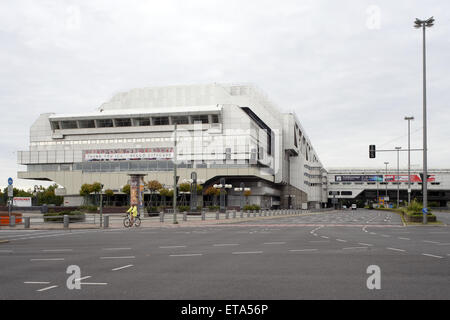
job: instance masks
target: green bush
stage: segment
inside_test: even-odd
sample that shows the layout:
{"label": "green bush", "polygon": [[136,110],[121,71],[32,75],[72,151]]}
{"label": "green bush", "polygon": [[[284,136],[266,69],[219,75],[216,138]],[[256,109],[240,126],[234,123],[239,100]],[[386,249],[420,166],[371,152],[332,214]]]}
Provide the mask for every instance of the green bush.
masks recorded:
{"label": "green bush", "polygon": [[220,206],[208,206],[208,209],[211,211],[215,211],[220,209]]}
{"label": "green bush", "polygon": [[179,212],[183,212],[187,211],[186,212],[190,211],[190,207],[188,206],[179,206],[177,207]]}
{"label": "green bush", "polygon": [[245,205],[243,209],[246,211],[258,211],[262,208],[260,206],[256,205]]}
{"label": "green bush", "polygon": [[64,212],[59,212],[55,213],[55,212],[51,213],[47,213],[43,215],[44,219],[44,222],[56,222],[63,223],[63,216],[68,214],[69,218],[69,222],[80,222],[85,221],[85,215],[83,212],[79,211],[66,211]]}

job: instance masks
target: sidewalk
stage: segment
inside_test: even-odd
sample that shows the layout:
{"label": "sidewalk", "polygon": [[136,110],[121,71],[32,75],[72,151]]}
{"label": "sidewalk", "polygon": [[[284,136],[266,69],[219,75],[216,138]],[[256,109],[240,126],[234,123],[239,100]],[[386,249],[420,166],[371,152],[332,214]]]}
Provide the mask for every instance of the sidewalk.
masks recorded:
{"label": "sidewalk", "polygon": [[[164,218],[164,222],[160,222],[160,217],[148,217],[141,219],[142,222],[140,228],[169,228],[192,227],[211,226],[227,224],[238,224],[242,222],[260,221],[274,219],[284,218],[288,217],[299,216],[336,213],[336,210],[328,211],[308,211],[304,212],[265,216],[259,216],[259,212],[255,218],[253,212],[249,218],[245,212],[244,217],[240,219],[240,213],[236,211],[236,218],[233,218],[233,214],[229,212],[229,219],[225,219],[225,214],[220,214],[220,218],[216,221],[215,217],[215,213],[206,215],[206,220],[201,220],[201,216],[187,216],[187,221],[183,221],[183,213],[177,213],[177,224],[173,223],[173,214],[166,214]],[[0,230],[64,230],[63,223],[35,223],[31,222],[30,228],[25,229],[23,224],[16,225],[15,227],[1,226]],[[100,223],[99,219],[96,219],[96,223],[91,222],[77,223],[70,223],[68,230],[87,229],[100,229]],[[107,229],[119,229],[124,228],[123,223],[124,216],[118,216],[110,215],[109,228]]]}

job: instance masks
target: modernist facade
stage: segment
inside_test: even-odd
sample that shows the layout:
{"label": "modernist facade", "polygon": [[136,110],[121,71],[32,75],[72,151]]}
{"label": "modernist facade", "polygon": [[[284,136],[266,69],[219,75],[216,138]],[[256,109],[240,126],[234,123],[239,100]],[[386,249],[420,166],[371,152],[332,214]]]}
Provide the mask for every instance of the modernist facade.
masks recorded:
{"label": "modernist facade", "polygon": [[[421,202],[423,198],[422,191],[422,170],[412,169],[410,172],[410,179],[408,179],[408,170],[403,168],[398,170],[374,169],[332,169],[328,170],[328,189],[329,203],[335,202],[338,205],[356,201],[367,202],[377,202],[377,199],[396,206],[398,197],[400,205],[407,203],[408,199],[409,180],[410,181],[411,199],[415,199]],[[436,206],[443,207],[450,207],[450,169],[428,169],[428,201]]]}
{"label": "modernist facade", "polygon": [[[42,114],[31,127],[29,150],[18,152],[18,163],[26,166],[26,170],[18,173],[18,178],[54,181],[65,188],[65,205],[79,205],[83,202],[78,193],[82,184],[100,182],[117,193],[129,182],[129,173],[146,174],[145,181],[156,180],[167,186],[173,185],[173,170],[175,162],[180,183],[189,178],[193,170],[204,183],[204,188],[218,183],[222,177],[234,187],[239,187],[242,182],[251,190],[250,203],[259,205],[263,208],[318,208],[328,202],[327,175],[309,139],[295,114],[282,112],[254,86],[211,84],[206,85],[173,86],[136,89],[116,95],[94,112],[78,114]],[[227,206],[240,206],[239,193],[230,188],[227,197]]]}

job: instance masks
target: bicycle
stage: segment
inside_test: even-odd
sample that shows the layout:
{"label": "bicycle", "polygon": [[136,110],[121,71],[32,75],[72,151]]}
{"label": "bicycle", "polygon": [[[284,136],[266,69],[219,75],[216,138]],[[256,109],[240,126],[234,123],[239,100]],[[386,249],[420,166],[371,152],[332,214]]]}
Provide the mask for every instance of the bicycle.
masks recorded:
{"label": "bicycle", "polygon": [[128,228],[133,226],[138,227],[141,225],[141,220],[139,215],[133,219],[133,225],[131,222],[130,216],[131,215],[127,214],[123,221],[124,227]]}

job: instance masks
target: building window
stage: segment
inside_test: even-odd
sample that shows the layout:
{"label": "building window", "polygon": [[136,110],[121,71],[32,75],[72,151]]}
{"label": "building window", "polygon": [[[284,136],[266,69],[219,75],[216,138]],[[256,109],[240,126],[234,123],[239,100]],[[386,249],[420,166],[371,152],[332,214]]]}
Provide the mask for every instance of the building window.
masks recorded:
{"label": "building window", "polygon": [[173,116],[172,119],[172,124],[178,124],[182,125],[185,124],[189,124],[189,118],[186,116]]}
{"label": "building window", "polygon": [[137,121],[136,122],[137,126],[149,126],[151,125],[150,118],[139,118],[135,120]]}
{"label": "building window", "polygon": [[77,127],[77,122],[75,121],[62,121],[61,124],[62,129],[76,129]]}
{"label": "building window", "polygon": [[169,125],[169,118],[167,117],[154,117],[153,120],[153,124],[156,125]]}
{"label": "building window", "polygon": [[95,121],[93,120],[80,120],[79,123],[79,128],[95,128]]}
{"label": "building window", "polygon": [[52,129],[55,130],[59,130],[60,128],[59,122],[54,121],[52,122],[51,123]]}
{"label": "building window", "polygon": [[97,120],[97,126],[101,128],[102,127],[111,127],[115,126],[113,124],[113,120],[111,119],[99,119],[101,120]]}
{"label": "building window", "polygon": [[190,116],[192,117],[192,121],[193,123],[200,122],[203,124],[205,124],[209,123],[208,115],[192,115],[194,116]]}
{"label": "building window", "polygon": [[213,115],[211,116],[212,122],[213,123],[219,123],[219,116],[217,115]]}
{"label": "building window", "polygon": [[130,127],[131,125],[131,119],[129,118],[123,118],[119,119],[115,119],[116,128],[117,127]]}
{"label": "building window", "polygon": [[343,196],[352,196],[352,191],[342,191],[341,194]]}

